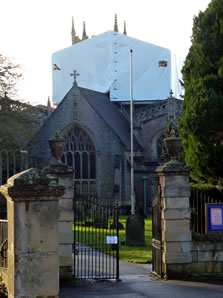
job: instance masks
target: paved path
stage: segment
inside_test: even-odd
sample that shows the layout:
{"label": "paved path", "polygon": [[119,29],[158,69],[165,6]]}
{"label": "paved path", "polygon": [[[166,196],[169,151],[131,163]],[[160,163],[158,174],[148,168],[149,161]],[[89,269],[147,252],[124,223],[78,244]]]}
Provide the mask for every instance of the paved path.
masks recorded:
{"label": "paved path", "polygon": [[223,282],[213,283],[215,282],[208,282],[204,283],[198,282],[176,281],[175,280],[167,281],[157,280],[151,276],[150,272],[151,270],[151,265],[142,265],[129,263],[120,261],[120,277],[121,281],[114,281],[108,280],[104,281],[86,280],[82,280],[72,282],[69,284],[65,284],[61,285],[60,294],[60,298],[69,298],[73,297],[82,298],[95,298],[99,297],[112,298],[142,298],[140,297],[157,298],[161,297],[170,298],[223,298]]}

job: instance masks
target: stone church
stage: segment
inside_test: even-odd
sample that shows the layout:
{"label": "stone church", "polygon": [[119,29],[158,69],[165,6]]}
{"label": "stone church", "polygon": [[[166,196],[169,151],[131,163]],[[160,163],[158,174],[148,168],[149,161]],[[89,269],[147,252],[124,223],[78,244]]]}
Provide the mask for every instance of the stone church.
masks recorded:
{"label": "stone church", "polygon": [[[75,192],[84,195],[97,195],[100,199],[111,200],[117,200],[122,214],[130,212],[130,120],[129,79],[128,56],[126,57],[125,51],[129,52],[129,47],[133,48],[134,53],[139,53],[138,61],[136,58],[133,85],[135,90],[134,99],[134,179],[136,204],[142,213],[149,213],[151,209],[151,202],[157,190],[158,178],[155,169],[161,163],[162,143],[169,120],[181,117],[182,109],[182,100],[174,96],[178,93],[172,84],[170,60],[169,50],[154,46],[144,42],[128,37],[124,26],[124,34],[118,33],[117,18],[116,16],[114,30],[88,39],[85,26],[82,41],[76,34],[72,22],[72,46],[53,55],[53,84],[54,100],[58,102],[57,107],[45,121],[35,137],[30,143],[29,150],[32,156],[33,165],[42,168],[52,162],[52,158],[48,142],[58,130],[66,140],[66,146],[62,161],[75,169],[73,181]],[[150,66],[154,63],[154,67]]]}

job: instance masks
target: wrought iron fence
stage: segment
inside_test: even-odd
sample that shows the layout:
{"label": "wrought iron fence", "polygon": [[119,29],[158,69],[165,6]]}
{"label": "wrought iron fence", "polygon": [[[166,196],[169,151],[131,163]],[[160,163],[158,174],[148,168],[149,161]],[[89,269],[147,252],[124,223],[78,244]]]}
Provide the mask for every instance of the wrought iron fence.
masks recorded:
{"label": "wrought iron fence", "polygon": [[223,196],[219,194],[215,196],[204,193],[196,189],[192,189],[191,192],[190,202],[191,214],[191,229],[193,234],[193,238],[199,235],[204,235],[205,233],[205,204],[208,203],[223,203]]}
{"label": "wrought iron fence", "polygon": [[7,259],[8,241],[8,221],[6,220],[0,220],[0,267],[7,268]]}

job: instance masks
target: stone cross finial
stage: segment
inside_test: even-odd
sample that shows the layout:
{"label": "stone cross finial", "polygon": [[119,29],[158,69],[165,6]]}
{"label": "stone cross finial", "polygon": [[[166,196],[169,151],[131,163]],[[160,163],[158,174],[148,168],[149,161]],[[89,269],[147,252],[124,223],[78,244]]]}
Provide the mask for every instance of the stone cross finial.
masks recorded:
{"label": "stone cross finial", "polygon": [[77,76],[81,75],[75,70],[74,69],[73,73],[69,74],[74,77],[74,80],[73,85],[77,84]]}

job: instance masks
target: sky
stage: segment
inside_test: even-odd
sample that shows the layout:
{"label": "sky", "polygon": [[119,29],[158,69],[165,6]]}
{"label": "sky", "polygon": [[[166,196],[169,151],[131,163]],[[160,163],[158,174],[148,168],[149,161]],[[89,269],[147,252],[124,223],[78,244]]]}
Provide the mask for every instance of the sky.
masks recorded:
{"label": "sky", "polygon": [[18,86],[18,98],[29,102],[32,104],[47,104],[48,96],[52,97],[52,70],[51,59],[52,53],[67,47],[71,46],[71,28],[72,16],[74,17],[75,29],[77,35],[82,36],[83,21],[86,21],[86,30],[89,37],[114,29],[114,15],[117,14],[118,20],[119,32],[123,34],[123,24],[125,19],[127,26],[127,35],[162,47],[171,49],[178,55],[185,59],[190,46],[194,16],[198,15],[199,11],[204,11],[212,0],[107,0],[0,0],[1,5],[0,26],[0,52],[6,56],[12,58],[15,64],[20,64],[23,75],[23,79]]}

